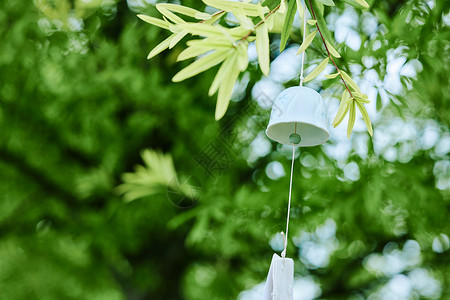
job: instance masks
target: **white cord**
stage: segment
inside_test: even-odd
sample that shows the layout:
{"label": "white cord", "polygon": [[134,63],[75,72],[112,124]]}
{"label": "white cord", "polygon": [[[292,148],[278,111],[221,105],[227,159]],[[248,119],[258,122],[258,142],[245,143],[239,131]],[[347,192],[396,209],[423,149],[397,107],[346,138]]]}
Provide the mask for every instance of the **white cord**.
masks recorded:
{"label": "white cord", "polygon": [[[295,144],[292,144],[293,148],[292,157],[291,167],[290,180],[289,194],[288,207],[287,217],[286,228],[286,233],[284,237],[284,249],[282,253],[282,257],[285,258],[287,250],[288,233],[290,217],[291,200],[292,192],[293,171],[294,167],[295,153]],[[302,56],[301,68],[300,81],[300,86],[304,85],[303,84],[304,77],[303,76],[304,68],[305,52],[307,51],[303,51]],[[303,42],[304,42],[306,35],[306,31],[307,15],[306,4],[304,7],[304,19],[303,38]],[[295,134],[297,130],[297,123],[295,123]]]}
{"label": "white cord", "polygon": [[[300,86],[304,85],[303,84],[304,77],[303,76],[304,66],[305,54],[306,50],[302,52],[301,72],[300,77]],[[306,36],[306,32],[307,14],[306,6],[305,4],[304,11],[304,16],[303,41],[304,42]]]}
{"label": "white cord", "polygon": [[295,144],[293,144],[292,161],[291,165],[290,182],[289,194],[288,207],[287,218],[286,227],[286,231],[284,243],[284,249],[282,253],[282,257],[285,258],[287,249],[288,232],[289,226],[290,214],[291,202],[292,188],[293,174],[295,155]]}

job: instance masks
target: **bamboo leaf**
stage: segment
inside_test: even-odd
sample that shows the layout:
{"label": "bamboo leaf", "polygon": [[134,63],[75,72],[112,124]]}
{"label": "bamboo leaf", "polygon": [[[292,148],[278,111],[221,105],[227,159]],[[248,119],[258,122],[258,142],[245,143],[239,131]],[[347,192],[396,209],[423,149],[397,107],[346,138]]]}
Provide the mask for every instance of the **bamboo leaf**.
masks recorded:
{"label": "bamboo leaf", "polygon": [[286,11],[286,1],[288,0],[281,0],[279,9],[278,10],[279,13],[284,14]]}
{"label": "bamboo leaf", "polygon": [[349,103],[350,108],[349,119],[348,121],[347,134],[348,139],[350,139],[351,134],[355,123],[356,111],[355,105],[355,101],[353,101],[350,105]]}
{"label": "bamboo leaf", "polygon": [[267,7],[271,10],[273,10],[280,2],[280,0],[264,0],[263,2],[262,0],[262,5]]}
{"label": "bamboo leaf", "polygon": [[337,58],[340,58],[341,56],[330,43],[326,40],[325,41],[325,42],[327,46],[328,50],[330,53],[332,55]]}
{"label": "bamboo leaf", "polygon": [[340,71],[341,75],[343,78],[356,92],[361,94],[361,92],[359,88],[355,82],[352,79],[345,71],[341,70]]}
{"label": "bamboo leaf", "polygon": [[226,58],[226,53],[231,50],[218,50],[211,53],[195,61],[177,73],[172,79],[174,82],[178,82],[194,76],[220,63]]}
{"label": "bamboo leaf", "polygon": [[280,48],[280,52],[281,52],[285,49],[286,45],[291,29],[294,20],[297,7],[296,1],[292,0],[289,1],[289,2],[287,11],[282,31],[281,35]]}
{"label": "bamboo leaf", "polygon": [[[251,18],[248,17],[245,13],[242,7],[237,11],[236,11],[233,13],[234,15],[238,20],[241,26],[246,29],[249,30],[253,31],[255,28],[255,26]],[[264,17],[261,18],[264,19]]]}
{"label": "bamboo leaf", "polygon": [[234,40],[242,38],[248,31],[241,27],[236,27],[232,29],[228,29],[220,25],[213,25],[202,23],[186,23],[179,27],[192,33],[190,34],[196,35],[215,38],[222,39],[225,37],[232,43]]}
{"label": "bamboo leaf", "polygon": [[318,25],[325,40],[329,40],[329,41],[333,40],[331,35],[328,29],[327,24],[324,18],[323,14],[323,10],[321,10],[320,6],[324,7],[323,6],[322,4],[316,1],[311,1],[306,0],[305,2],[307,6],[309,11],[311,12],[310,2],[312,5],[312,7],[315,13],[315,16],[317,21],[317,25]]}
{"label": "bamboo leaf", "polygon": [[301,53],[307,49],[313,40],[318,31],[319,30],[316,30],[309,34],[308,34],[299,48],[297,55]]}
{"label": "bamboo leaf", "polygon": [[207,5],[216,8],[220,10],[225,10],[223,11],[231,12],[235,7],[231,1],[227,1],[209,0],[201,0]]}
{"label": "bamboo leaf", "polygon": [[243,41],[238,44],[237,48],[238,62],[237,61],[239,69],[241,72],[246,70],[248,66],[248,43],[247,41]]}
{"label": "bamboo leaf", "polygon": [[182,32],[177,33],[173,39],[171,41],[169,45],[169,49],[171,49],[183,38],[188,34],[188,31],[184,30],[180,31]]}
{"label": "bamboo leaf", "polygon": [[259,5],[261,4],[255,5],[257,4],[230,1],[222,0],[202,0],[206,5],[228,12],[235,12],[243,9],[246,15],[253,17],[260,16],[261,12],[263,14],[270,12],[269,11],[268,7]]}
{"label": "bamboo leaf", "polygon": [[317,21],[318,20],[308,20],[307,23],[311,25],[316,25]]}
{"label": "bamboo leaf", "polygon": [[266,22],[269,31],[271,31],[273,29],[274,23],[275,18],[276,14],[272,14],[265,19],[265,24]]}
{"label": "bamboo leaf", "polygon": [[185,21],[173,13],[163,6],[163,4],[156,4],[156,7],[158,11],[171,21],[175,23],[176,24],[182,24],[186,23]]}
{"label": "bamboo leaf", "polygon": [[258,56],[258,61],[261,69],[264,75],[267,77],[269,73],[270,69],[270,56],[269,41],[268,30],[267,25],[264,23],[256,29],[256,48]]}
{"label": "bamboo leaf", "polygon": [[221,12],[216,14],[212,16],[211,17],[211,18],[204,21],[203,24],[211,25],[213,24],[226,14],[227,13],[223,11]]}
{"label": "bamboo leaf", "polygon": [[229,72],[225,75],[220,85],[219,89],[217,102],[216,104],[215,119],[218,120],[222,118],[226,111],[233,91],[234,86],[238,78],[240,72],[236,63],[237,59],[237,53],[231,56],[233,60],[231,64]]}
{"label": "bamboo leaf", "polygon": [[335,6],[335,3],[331,0],[316,0],[319,2],[325,5],[330,6]]}
{"label": "bamboo leaf", "polygon": [[196,57],[205,53],[212,50],[204,47],[200,47],[192,46],[185,49],[178,55],[177,60],[178,61],[182,61],[191,58]]}
{"label": "bamboo leaf", "polygon": [[346,103],[350,103],[350,102],[354,101],[354,98],[352,97],[348,97],[348,100],[347,98]]}
{"label": "bamboo leaf", "polygon": [[189,47],[182,51],[178,56],[177,61],[181,61],[186,59],[195,57],[205,53],[212,50],[225,49],[229,49],[233,47],[233,44],[229,41],[224,39],[208,38],[204,38],[206,39],[192,40],[188,41],[187,44]]}
{"label": "bamboo leaf", "polygon": [[357,105],[362,115],[368,131],[371,137],[372,135],[373,137],[373,130],[371,122],[367,112],[363,104],[359,103],[359,101],[356,101],[356,105]]}
{"label": "bamboo leaf", "polygon": [[[243,26],[239,26],[231,29],[229,31],[232,37],[236,39],[242,39],[242,37],[246,36],[249,32],[249,30],[242,27]],[[226,28],[222,27],[222,31]]]}
{"label": "bamboo leaf", "polygon": [[233,47],[233,43],[226,39],[222,38],[223,39],[211,38],[205,38],[203,39],[199,39],[187,41],[187,45],[189,46],[205,48],[212,49],[225,48],[229,48]]}
{"label": "bamboo leaf", "polygon": [[319,75],[325,68],[329,61],[329,57],[327,57],[305,78],[303,82],[307,82],[313,79]]}
{"label": "bamboo leaf", "polygon": [[368,101],[368,96],[366,94],[362,94],[357,92],[354,92],[353,94],[355,98],[358,102],[365,103],[370,103],[369,99]]}
{"label": "bamboo leaf", "polygon": [[199,11],[192,8],[180,5],[168,3],[162,3],[157,5],[157,6],[162,7],[172,12],[173,12],[181,14],[198,19],[208,19],[212,16],[211,15]]}
{"label": "bamboo leaf", "polygon": [[195,14],[194,18],[201,20],[207,20],[211,19],[212,16],[210,14],[201,12],[199,12]]}
{"label": "bamboo leaf", "polygon": [[296,0],[297,8],[297,9],[299,16],[300,20],[303,19],[304,15],[304,9],[303,5],[302,5],[300,0]]}
{"label": "bamboo leaf", "polygon": [[366,8],[366,9],[370,7],[369,6],[367,2],[363,0],[345,0],[343,1],[359,9]]}
{"label": "bamboo leaf", "polygon": [[333,119],[332,125],[335,127],[339,125],[343,120],[348,111],[350,106],[349,105],[347,102],[347,100],[349,97],[350,96],[347,90],[344,90],[342,95],[340,105],[337,113],[334,120]]}
{"label": "bamboo leaf", "polygon": [[141,14],[136,15],[142,20],[150,24],[160,27],[164,29],[169,30],[169,24],[163,20],[145,15]]}
{"label": "bamboo leaf", "polygon": [[332,79],[336,78],[339,74],[339,72],[337,73],[326,75],[324,76],[328,79]]}
{"label": "bamboo leaf", "polygon": [[222,64],[217,73],[213,81],[209,90],[208,95],[211,96],[216,92],[223,80],[225,76],[229,73],[230,73],[232,66],[235,62],[235,58],[234,55],[230,55]]}
{"label": "bamboo leaf", "polygon": [[159,44],[154,48],[153,48],[149,54],[148,53],[147,59],[150,59],[157,55],[168,48],[172,39],[175,37],[175,34],[173,34]]}

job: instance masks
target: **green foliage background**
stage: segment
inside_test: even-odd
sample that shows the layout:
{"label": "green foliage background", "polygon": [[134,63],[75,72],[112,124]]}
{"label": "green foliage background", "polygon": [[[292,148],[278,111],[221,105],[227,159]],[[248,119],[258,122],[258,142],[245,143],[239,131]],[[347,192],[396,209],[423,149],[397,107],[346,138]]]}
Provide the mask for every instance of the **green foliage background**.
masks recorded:
{"label": "green foliage background", "polygon": [[[239,114],[251,100],[251,87],[261,76],[255,65],[249,69],[250,81],[242,101],[232,103],[224,119],[219,122],[214,121],[215,100],[206,96],[213,71],[174,85],[170,80],[180,67],[175,61],[181,45],[149,61],[145,60],[146,53],[161,40],[162,31],[138,20],[125,1],[100,3],[92,8],[83,7],[79,1],[66,2],[78,8],[66,14],[62,8],[51,18],[29,1],[0,1],[0,193],[0,299],[235,299],[239,293],[265,280],[272,252],[269,242],[274,234],[283,230],[286,211],[287,177],[270,181],[265,172],[266,166],[277,159],[288,170],[290,162],[275,143],[270,154],[248,163],[249,145],[241,144],[238,152],[231,152],[231,164],[217,176],[207,176],[194,158],[229,125],[239,132],[249,117]],[[346,180],[341,167],[319,147],[303,150],[296,168],[291,236],[314,231],[329,219],[335,221],[337,246],[325,268],[311,268],[297,258],[298,249],[291,241],[288,251],[296,260],[296,276],[312,275],[322,288],[321,299],[364,299],[380,290],[391,276],[371,271],[366,267],[367,256],[389,252],[391,248],[401,249],[408,240],[416,240],[420,246],[420,262],[413,266],[425,269],[441,284],[439,299],[449,299],[450,269],[448,242],[440,234],[450,234],[449,209],[449,189],[436,189],[437,176],[449,177],[448,153],[438,157],[434,148],[417,150],[409,161],[389,161],[375,152],[371,141],[367,139],[368,155],[363,159],[353,150],[346,161],[358,163],[361,177],[356,181]],[[405,58],[419,60],[424,68],[416,80],[403,80],[411,88],[384,106],[379,105],[380,115],[374,129],[398,117],[410,120],[434,120],[448,140],[450,87],[448,78],[450,30],[442,18],[450,13],[443,1],[438,1],[432,10],[425,8],[422,1],[371,1],[371,11],[385,27],[381,49],[342,50],[342,64],[360,62],[365,55],[375,56],[378,61],[374,68],[382,78],[386,73],[386,49],[406,45]],[[192,208],[179,208],[170,201],[165,191],[128,203],[122,199],[115,188],[122,183],[121,175],[141,163],[140,151],[144,149],[159,150],[172,156],[177,172],[191,176],[201,183],[201,197]],[[432,246],[437,237],[445,250],[440,253],[433,251]],[[256,118],[263,123],[267,122],[268,112],[259,110]],[[200,1],[181,1],[185,5],[203,9]],[[438,161],[447,162],[440,174],[435,169]],[[150,5],[143,12],[156,16],[156,10]],[[421,20],[416,27],[411,25],[411,15]],[[344,3],[336,0],[336,12],[342,11]],[[74,17],[84,21],[78,31]],[[333,88],[326,81],[322,89]],[[290,37],[298,41],[298,32]],[[400,150],[402,143],[392,146]],[[407,276],[411,268],[402,270]],[[231,122],[237,116],[241,122]],[[326,7],[325,16],[332,11]]]}

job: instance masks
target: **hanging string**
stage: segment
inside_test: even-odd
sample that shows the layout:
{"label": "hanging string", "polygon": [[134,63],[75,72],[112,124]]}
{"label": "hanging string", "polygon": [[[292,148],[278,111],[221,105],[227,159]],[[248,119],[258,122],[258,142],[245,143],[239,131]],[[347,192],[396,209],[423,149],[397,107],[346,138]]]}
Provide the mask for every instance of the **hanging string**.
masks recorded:
{"label": "hanging string", "polygon": [[293,174],[295,155],[295,144],[292,144],[293,147],[292,158],[291,166],[290,181],[289,195],[288,206],[287,218],[286,227],[286,232],[284,242],[284,249],[282,253],[282,257],[285,258],[287,249],[288,231],[289,227],[290,213],[291,204],[292,188]]}
{"label": "hanging string", "polygon": [[[287,247],[288,235],[290,216],[291,203],[292,193],[292,189],[293,175],[295,155],[295,145],[293,142],[292,147],[293,147],[292,152],[291,170],[290,175],[290,184],[289,189],[288,206],[286,226],[286,233],[284,237],[284,249],[282,253],[282,257],[284,258],[286,257]],[[305,51],[303,51],[302,56],[301,68],[300,81],[300,86],[304,85],[303,84],[304,76],[303,78],[304,69]],[[303,36],[303,42],[304,42],[306,35],[306,26],[307,20],[306,22],[307,17],[306,15],[307,11],[306,8],[306,4],[303,9],[304,13]],[[295,123],[295,133],[297,133],[297,123]]]}
{"label": "hanging string", "polygon": [[[305,53],[307,51],[303,51],[302,54],[301,70],[300,79],[300,86],[304,85],[303,84],[304,77],[303,76],[304,67]],[[306,6],[305,4],[303,11],[304,11],[304,15],[303,34],[303,42],[304,42],[306,35],[306,28],[307,18],[306,14],[307,14]]]}
{"label": "hanging string", "polygon": [[[285,258],[287,250],[288,232],[289,228],[290,214],[291,203],[292,195],[293,172],[294,168],[295,154],[295,145],[293,142],[292,145],[293,147],[291,164],[290,181],[289,191],[288,202],[287,221],[286,222],[286,232],[284,242],[284,249],[282,253],[282,257]],[[295,123],[295,128],[294,132],[296,135],[297,131],[297,123]]]}

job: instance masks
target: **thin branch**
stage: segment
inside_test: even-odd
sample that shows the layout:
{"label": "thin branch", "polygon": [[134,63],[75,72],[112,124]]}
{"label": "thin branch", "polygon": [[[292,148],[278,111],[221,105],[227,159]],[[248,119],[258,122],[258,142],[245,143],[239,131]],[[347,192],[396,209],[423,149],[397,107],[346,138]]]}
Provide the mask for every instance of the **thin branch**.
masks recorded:
{"label": "thin branch", "polygon": [[[278,5],[271,11],[265,16],[264,20],[259,21],[255,26],[255,29],[257,28],[267,20],[269,16],[270,16],[274,13],[280,8],[281,4],[281,1],[279,5]],[[254,30],[250,30],[248,34],[241,39],[242,41],[247,39],[254,31]]]}
{"label": "thin branch", "polygon": [[334,60],[326,44],[325,40],[319,27],[319,24],[316,18],[314,10],[312,5],[311,0],[308,0],[310,5],[312,15],[314,19],[315,21],[316,19],[316,26],[318,31],[320,35],[324,45],[329,57],[333,63],[341,79],[350,95],[353,98],[352,92],[351,92],[344,79],[340,72],[340,70]]}
{"label": "thin branch", "polygon": [[[211,18],[212,18],[216,16],[225,12],[226,11],[221,10],[217,12],[212,15]],[[202,23],[206,21],[205,19],[202,20],[197,23]]]}

